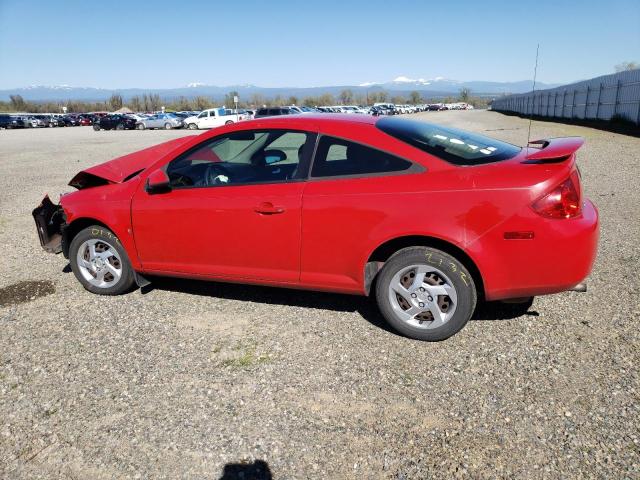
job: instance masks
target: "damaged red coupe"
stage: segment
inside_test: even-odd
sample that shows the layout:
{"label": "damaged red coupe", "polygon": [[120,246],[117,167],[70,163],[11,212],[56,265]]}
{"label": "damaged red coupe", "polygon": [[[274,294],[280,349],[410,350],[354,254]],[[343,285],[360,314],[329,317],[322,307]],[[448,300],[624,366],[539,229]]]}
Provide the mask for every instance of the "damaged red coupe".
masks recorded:
{"label": "damaged red coupe", "polygon": [[62,196],[57,206],[47,198],[33,211],[41,243],[47,251],[65,254],[80,284],[95,294],[116,295],[148,282],[147,276],[175,276],[375,296],[382,314],[394,329],[411,338],[440,341],[459,331],[472,316],[477,301],[522,298],[580,288],[595,260],[598,236],[598,217],[596,207],[583,196],[575,154],[584,141],[575,137],[541,140],[523,148],[465,131],[397,117],[306,115],[243,122],[218,128],[199,136],[187,136],[80,171],[69,184],[79,190]]}

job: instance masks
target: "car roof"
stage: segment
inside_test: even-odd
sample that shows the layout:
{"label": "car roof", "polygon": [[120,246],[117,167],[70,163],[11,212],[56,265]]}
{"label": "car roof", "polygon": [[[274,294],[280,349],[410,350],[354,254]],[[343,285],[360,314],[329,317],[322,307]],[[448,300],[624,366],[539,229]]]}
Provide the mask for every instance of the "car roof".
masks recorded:
{"label": "car roof", "polygon": [[317,114],[311,113],[299,114],[283,116],[267,117],[254,120],[242,121],[242,125],[247,126],[259,123],[262,125],[270,123],[279,123],[286,122],[301,127],[317,125],[336,124],[346,125],[356,123],[373,125],[378,121],[377,117],[365,115],[341,114],[333,114],[321,113]]}

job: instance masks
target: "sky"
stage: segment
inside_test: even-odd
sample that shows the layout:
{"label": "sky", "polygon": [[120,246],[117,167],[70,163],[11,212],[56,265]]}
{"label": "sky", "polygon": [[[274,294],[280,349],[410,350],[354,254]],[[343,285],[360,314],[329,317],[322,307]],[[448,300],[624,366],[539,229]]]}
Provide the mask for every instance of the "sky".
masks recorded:
{"label": "sky", "polygon": [[344,0],[192,1],[188,0],[120,1],[59,0],[55,1],[0,0],[0,89],[40,85],[64,85],[109,88],[173,88],[197,82],[221,86],[251,84],[266,87],[302,87],[387,82],[399,76],[424,79],[441,77],[458,80],[514,81],[532,79],[536,47],[540,43],[538,82],[566,83],[614,72],[614,66],[624,61],[640,61],[640,0],[579,1],[545,0],[522,1],[468,0],[377,0],[355,1]]}

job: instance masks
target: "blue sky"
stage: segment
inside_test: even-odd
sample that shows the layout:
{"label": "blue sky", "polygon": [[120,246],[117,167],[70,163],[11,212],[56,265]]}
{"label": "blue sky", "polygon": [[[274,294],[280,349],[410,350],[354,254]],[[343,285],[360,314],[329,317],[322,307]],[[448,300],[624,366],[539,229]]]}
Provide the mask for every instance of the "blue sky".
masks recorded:
{"label": "blue sky", "polygon": [[431,78],[439,76],[459,80],[515,81],[532,78],[536,44],[540,42],[539,82],[560,83],[611,73],[615,64],[625,61],[640,61],[640,4],[639,0],[575,1],[445,1],[368,0],[228,1],[92,1],[66,0],[54,1],[0,0],[0,89],[34,85],[67,85],[112,88],[137,87],[152,88],[175,87],[197,82],[224,86],[249,83],[261,86],[297,86],[354,85],[371,81],[384,82],[401,75],[412,78]]}

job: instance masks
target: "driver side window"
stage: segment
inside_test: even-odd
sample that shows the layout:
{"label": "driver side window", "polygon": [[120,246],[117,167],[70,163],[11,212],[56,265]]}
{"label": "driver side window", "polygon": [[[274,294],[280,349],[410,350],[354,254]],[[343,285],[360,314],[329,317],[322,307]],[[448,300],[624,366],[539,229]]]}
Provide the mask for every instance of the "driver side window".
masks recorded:
{"label": "driver side window", "polygon": [[213,138],[186,152],[169,163],[166,172],[170,180],[170,186],[175,189],[186,188],[284,182],[306,177],[307,162],[315,140],[315,134],[297,131],[277,130],[236,131]]}

